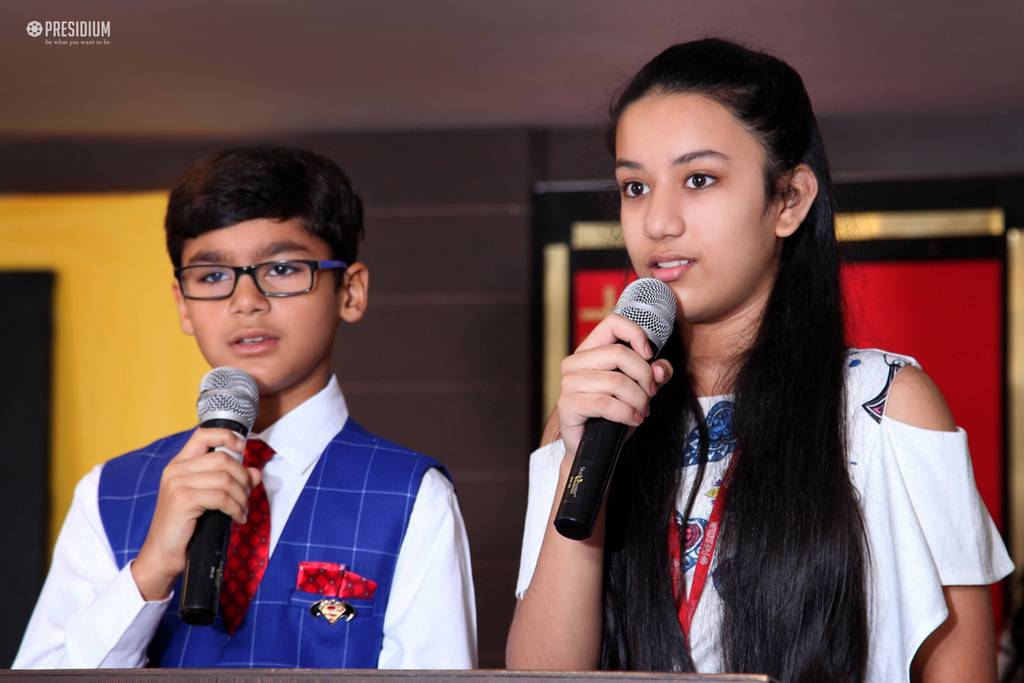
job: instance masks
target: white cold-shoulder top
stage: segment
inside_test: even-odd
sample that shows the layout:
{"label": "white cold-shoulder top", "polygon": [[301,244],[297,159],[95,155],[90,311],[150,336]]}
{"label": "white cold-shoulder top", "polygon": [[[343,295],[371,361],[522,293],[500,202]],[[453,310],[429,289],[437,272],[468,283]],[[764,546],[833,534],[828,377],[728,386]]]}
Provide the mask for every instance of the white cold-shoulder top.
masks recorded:
{"label": "white cold-shoulder top", "polygon": [[[996,528],[976,489],[965,431],[941,432],[914,427],[885,417],[885,404],[892,381],[903,366],[918,364],[913,359],[880,351],[852,349],[848,355],[846,375],[851,479],[862,504],[869,555],[869,660],[867,680],[875,683],[908,680],[910,663],[921,644],[948,616],[942,586],[990,584],[1008,575],[1014,568]],[[727,414],[733,409],[729,396],[700,399],[710,430],[709,461],[693,509],[685,523],[680,512],[686,500],[677,501],[678,522],[686,528],[686,544],[680,551],[685,583],[688,589],[711,508],[735,447]],[[559,467],[565,451],[560,440],[534,451],[530,463],[529,498],[517,590],[519,598],[528,589],[538,558],[551,507],[559,486]],[[723,673],[724,662],[717,636],[723,605],[714,581],[717,555],[691,627],[690,648],[698,672]],[[687,443],[681,490],[688,491],[695,471],[696,434]]]}

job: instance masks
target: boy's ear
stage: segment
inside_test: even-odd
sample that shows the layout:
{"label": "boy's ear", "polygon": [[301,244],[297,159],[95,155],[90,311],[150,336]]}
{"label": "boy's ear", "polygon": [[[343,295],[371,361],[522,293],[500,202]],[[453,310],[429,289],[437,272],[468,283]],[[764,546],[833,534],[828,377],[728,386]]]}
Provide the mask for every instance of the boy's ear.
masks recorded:
{"label": "boy's ear", "polygon": [[816,175],[806,164],[799,164],[791,173],[782,196],[779,216],[775,229],[776,236],[782,238],[789,237],[799,228],[810,209],[818,193],[818,183]]}
{"label": "boy's ear", "polygon": [[360,320],[363,316],[368,304],[368,297],[369,275],[367,265],[358,262],[348,266],[343,275],[343,280],[339,293],[339,315],[342,320],[351,323]]}
{"label": "boy's ear", "polygon": [[175,279],[172,285],[172,289],[178,311],[180,325],[183,332],[188,335],[194,336],[195,332],[186,304],[186,301],[182,295],[179,281]]}

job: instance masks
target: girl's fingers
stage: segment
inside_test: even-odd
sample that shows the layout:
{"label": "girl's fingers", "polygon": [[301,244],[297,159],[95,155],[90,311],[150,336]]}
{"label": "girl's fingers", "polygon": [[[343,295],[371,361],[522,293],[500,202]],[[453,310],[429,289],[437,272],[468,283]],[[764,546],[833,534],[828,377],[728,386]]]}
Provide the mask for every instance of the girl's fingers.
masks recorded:
{"label": "girl's fingers", "polygon": [[563,360],[561,393],[556,410],[558,414],[559,430],[568,454],[573,452],[587,419],[602,418],[636,428],[649,413],[649,403],[660,387],[671,379],[673,371],[671,364],[662,360],[651,362],[652,352],[651,346],[643,329],[631,321],[613,314],[603,320],[572,355]]}
{"label": "girl's fingers", "polygon": [[658,359],[651,364],[652,371],[658,390],[670,381],[674,373],[674,370],[670,362],[664,359]]}
{"label": "girl's fingers", "polygon": [[603,394],[588,394],[579,396],[574,411],[580,420],[580,424],[584,424],[589,418],[603,418],[613,422],[635,427],[642,423],[647,411],[646,406],[636,407],[611,396]]}
{"label": "girl's fingers", "polygon": [[[562,391],[567,403],[578,403],[580,408],[588,404],[593,405],[592,396],[604,396],[627,405],[635,411],[642,414],[646,412],[650,397],[646,389],[622,373],[616,372],[591,372],[577,374],[567,378]],[[584,417],[604,417],[612,419],[609,415],[588,414]]]}
{"label": "girl's fingers", "polygon": [[563,388],[567,381],[579,375],[596,376],[597,373],[620,374],[644,389],[650,397],[655,392],[654,375],[650,364],[633,350],[620,344],[614,344],[580,351],[564,359],[562,363]]}
{"label": "girl's fingers", "polygon": [[616,314],[611,314],[601,321],[579,347],[576,351],[581,351],[598,347],[612,345],[619,341],[625,342],[638,354],[646,360],[650,360],[653,356],[652,350],[646,334],[640,326],[633,322]]}

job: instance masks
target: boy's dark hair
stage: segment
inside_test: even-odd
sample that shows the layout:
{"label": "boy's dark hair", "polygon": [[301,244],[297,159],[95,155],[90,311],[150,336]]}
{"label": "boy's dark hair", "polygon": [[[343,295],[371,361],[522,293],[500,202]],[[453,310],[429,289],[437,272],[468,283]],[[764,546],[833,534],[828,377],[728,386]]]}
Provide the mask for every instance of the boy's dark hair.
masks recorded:
{"label": "boy's dark hair", "polygon": [[287,220],[298,218],[309,233],[329,244],[333,258],[350,264],[356,261],[359,241],[363,234],[361,200],[348,178],[333,161],[309,151],[270,146],[255,146],[226,150],[204,158],[192,165],[179,180],[171,192],[165,222],[167,246],[173,265],[180,268],[184,241],[211,231],[255,219]]}

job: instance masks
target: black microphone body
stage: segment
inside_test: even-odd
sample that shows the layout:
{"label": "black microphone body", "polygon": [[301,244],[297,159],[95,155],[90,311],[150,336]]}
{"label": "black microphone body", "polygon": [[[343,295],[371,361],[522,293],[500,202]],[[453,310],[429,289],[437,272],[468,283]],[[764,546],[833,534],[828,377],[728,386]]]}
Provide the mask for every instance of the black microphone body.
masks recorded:
{"label": "black microphone body", "polygon": [[[186,565],[182,576],[182,591],[178,614],[184,622],[196,626],[207,626],[215,620],[219,603],[220,588],[230,535],[232,518],[219,510],[207,510],[196,520],[196,527],[187,547]],[[199,428],[225,428],[245,436],[248,431],[243,425],[228,419],[212,419],[199,424]]]}
{"label": "black microphone body", "polygon": [[[629,430],[628,426],[602,418],[592,418],[587,420],[554,521],[555,528],[562,536],[574,540],[584,540],[590,537],[602,504],[607,494],[615,467]],[[660,281],[645,278],[636,281],[625,290],[620,298],[615,311],[640,325],[646,333],[655,358],[671,332],[675,314],[675,300],[669,288]]]}
{"label": "black microphone body", "polygon": [[586,423],[584,433],[576,453],[570,476],[553,524],[561,535],[574,540],[585,540],[591,536],[600,507],[607,493],[618,458],[628,432],[628,426],[602,418],[591,418]]}
{"label": "black microphone body", "polygon": [[[179,615],[185,623],[196,626],[207,626],[215,620],[219,606],[221,583],[227,553],[232,521],[231,517],[218,510],[207,510],[197,520],[195,529],[186,550],[186,565],[183,571]],[[246,438],[255,419],[257,394],[250,396],[248,392],[256,392],[256,384],[245,372],[232,368],[218,368],[207,375],[203,382],[217,371],[226,370],[244,374],[244,379],[232,374],[227,380],[223,379],[224,373],[216,380],[242,382],[247,378],[251,385],[242,387],[241,396],[237,386],[218,386],[201,392],[199,406],[200,428],[226,428]],[[204,411],[204,398],[208,399],[208,409]],[[209,398],[215,404],[209,410]],[[249,412],[251,400],[251,418]]]}

